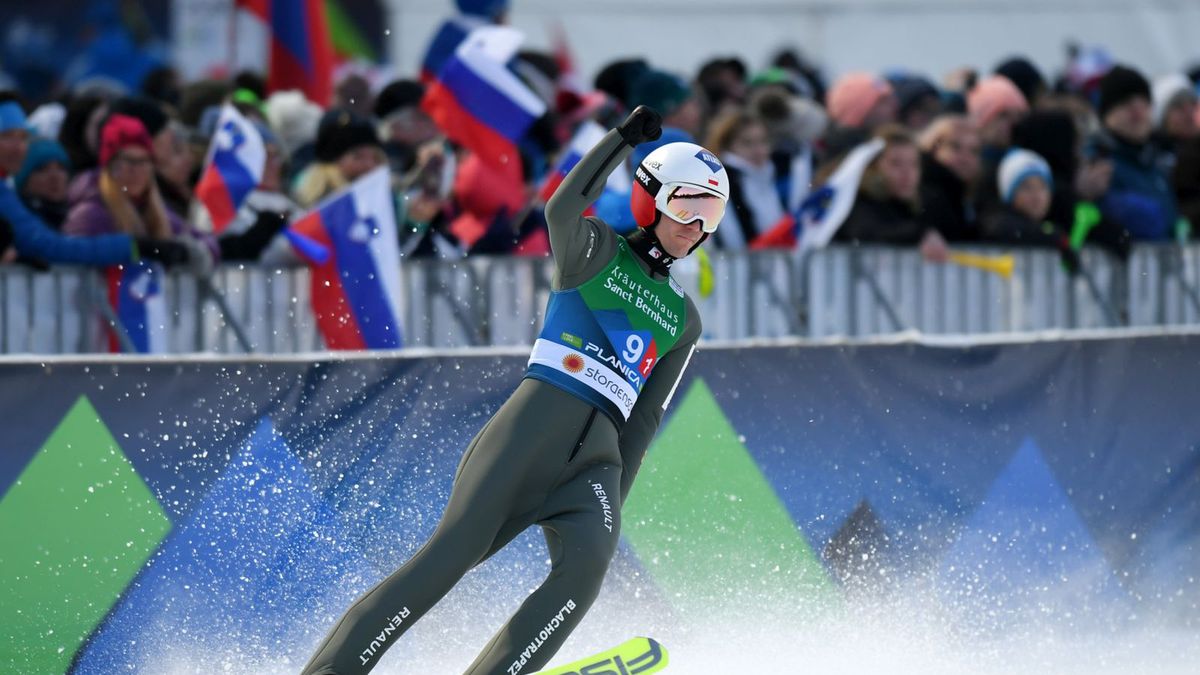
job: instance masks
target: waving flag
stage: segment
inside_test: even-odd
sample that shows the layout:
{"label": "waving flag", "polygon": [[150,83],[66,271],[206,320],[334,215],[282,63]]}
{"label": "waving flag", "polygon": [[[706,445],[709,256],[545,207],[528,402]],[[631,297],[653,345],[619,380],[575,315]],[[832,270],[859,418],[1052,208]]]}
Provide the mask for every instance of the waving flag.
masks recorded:
{"label": "waving flag", "polygon": [[429,87],[421,105],[448,137],[476,153],[482,160],[495,165],[503,165],[519,160],[516,144],[532,124],[547,111],[545,104],[504,65],[514,56],[523,38],[518,30],[502,26],[484,26],[473,31],[444,66],[436,81]]}
{"label": "waving flag", "polygon": [[271,35],[267,88],[272,91],[300,89],[308,99],[326,107],[331,101],[333,78],[333,52],[323,0],[243,0],[243,4],[254,13],[265,12]]}
{"label": "waving flag", "polygon": [[443,68],[454,55],[457,49],[474,29],[487,25],[486,21],[478,17],[462,15],[449,18],[441,26],[436,33],[426,52],[421,67],[420,78],[425,84],[430,84],[437,80]]}
{"label": "waving flag", "polygon": [[[159,264],[143,261],[112,267],[107,270],[108,298],[119,322],[138,353],[165,353],[167,349],[166,331],[167,317],[166,305],[162,290],[163,269]],[[110,334],[109,349],[113,352],[121,352],[121,346],[115,335]]]}
{"label": "waving flag", "polygon": [[588,151],[602,140],[606,132],[601,125],[593,121],[589,120],[584,122],[578,127],[571,141],[560,158],[546,178],[539,191],[539,195],[542,201],[548,201],[569,172],[582,158]]}
{"label": "waving flag", "polygon": [[214,231],[218,234],[222,233],[233,219],[246,198],[261,182],[266,159],[266,151],[260,132],[231,105],[227,104],[222,109],[210,148],[205,170],[196,188],[196,196],[205,207],[212,219]]}
{"label": "waving flag", "polygon": [[869,164],[883,151],[885,144],[882,139],[875,139],[859,145],[849,152],[825,184],[815,190],[801,203],[796,220],[799,228],[799,248],[802,252],[827,246],[850,212],[854,204],[863,174]]}
{"label": "waving flag", "polygon": [[400,262],[397,230],[387,167],[380,167],[323,201],[313,210],[296,221],[285,233],[293,245],[311,264],[311,302],[319,329],[329,349],[386,349],[402,347]]}

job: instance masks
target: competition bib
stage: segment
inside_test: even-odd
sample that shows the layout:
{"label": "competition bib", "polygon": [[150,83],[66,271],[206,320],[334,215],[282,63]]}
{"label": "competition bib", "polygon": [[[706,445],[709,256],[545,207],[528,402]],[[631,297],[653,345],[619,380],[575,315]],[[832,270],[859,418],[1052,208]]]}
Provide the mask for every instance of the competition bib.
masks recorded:
{"label": "competition bib", "polygon": [[686,323],[686,300],[682,289],[670,278],[658,280],[644,272],[623,238],[619,238],[618,252],[603,271],[576,288],[552,292],[544,325],[531,354],[527,376],[553,384],[595,405],[615,419],[627,420],[660,355],[668,352],[678,340]]}

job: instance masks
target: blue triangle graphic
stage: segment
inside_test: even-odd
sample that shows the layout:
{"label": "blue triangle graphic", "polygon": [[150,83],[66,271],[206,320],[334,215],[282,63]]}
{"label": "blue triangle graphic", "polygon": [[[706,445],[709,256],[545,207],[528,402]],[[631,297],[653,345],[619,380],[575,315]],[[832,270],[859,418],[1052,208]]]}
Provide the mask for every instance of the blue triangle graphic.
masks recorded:
{"label": "blue triangle graphic", "polygon": [[238,455],[234,457],[181,526],[176,528],[76,660],[76,673],[115,672],[132,664],[137,671],[181,659],[239,653],[248,660],[278,658],[282,650],[298,643],[297,637],[317,621],[297,621],[297,617],[311,617],[320,599],[316,589],[337,588],[340,580],[361,564],[361,553],[338,544],[329,526],[334,516],[313,489],[308,474],[265,418]]}
{"label": "blue triangle graphic", "polygon": [[995,618],[1007,614],[1014,618],[1024,612],[1076,614],[1120,605],[1128,600],[1109,564],[1034,442],[1028,438],[991,486],[979,508],[965,521],[957,542],[945,552],[936,575],[940,589],[960,607],[986,606]]}

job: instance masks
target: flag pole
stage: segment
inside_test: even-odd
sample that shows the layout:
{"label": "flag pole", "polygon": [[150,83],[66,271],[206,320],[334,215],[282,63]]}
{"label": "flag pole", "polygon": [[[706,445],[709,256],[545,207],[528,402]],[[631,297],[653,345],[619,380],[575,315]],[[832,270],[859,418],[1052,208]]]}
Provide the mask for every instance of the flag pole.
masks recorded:
{"label": "flag pole", "polygon": [[230,0],[229,40],[230,44],[227,67],[229,75],[232,75],[237,67],[238,17],[239,10],[237,0]]}

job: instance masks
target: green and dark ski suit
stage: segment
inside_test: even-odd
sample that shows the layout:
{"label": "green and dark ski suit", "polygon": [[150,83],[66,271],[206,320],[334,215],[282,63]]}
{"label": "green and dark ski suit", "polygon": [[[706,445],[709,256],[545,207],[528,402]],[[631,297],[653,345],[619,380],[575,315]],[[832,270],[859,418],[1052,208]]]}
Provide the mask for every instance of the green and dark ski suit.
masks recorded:
{"label": "green and dark ski suit", "polygon": [[575,166],[545,207],[556,272],[544,327],[534,347],[527,374],[511,396],[473,439],[461,460],[444,515],[429,541],[403,566],[356,601],[332,629],[302,673],[350,675],[369,672],[392,645],[469,571],[533,524],[542,527],[551,556],[551,573],[488,643],[467,671],[471,675],[514,675],[536,671],[549,661],[594,602],[618,542],[621,506],[702,331],[695,305],[665,271],[598,218],[582,216],[585,209],[600,196],[609,174],[626,159],[633,149],[614,129]]}

